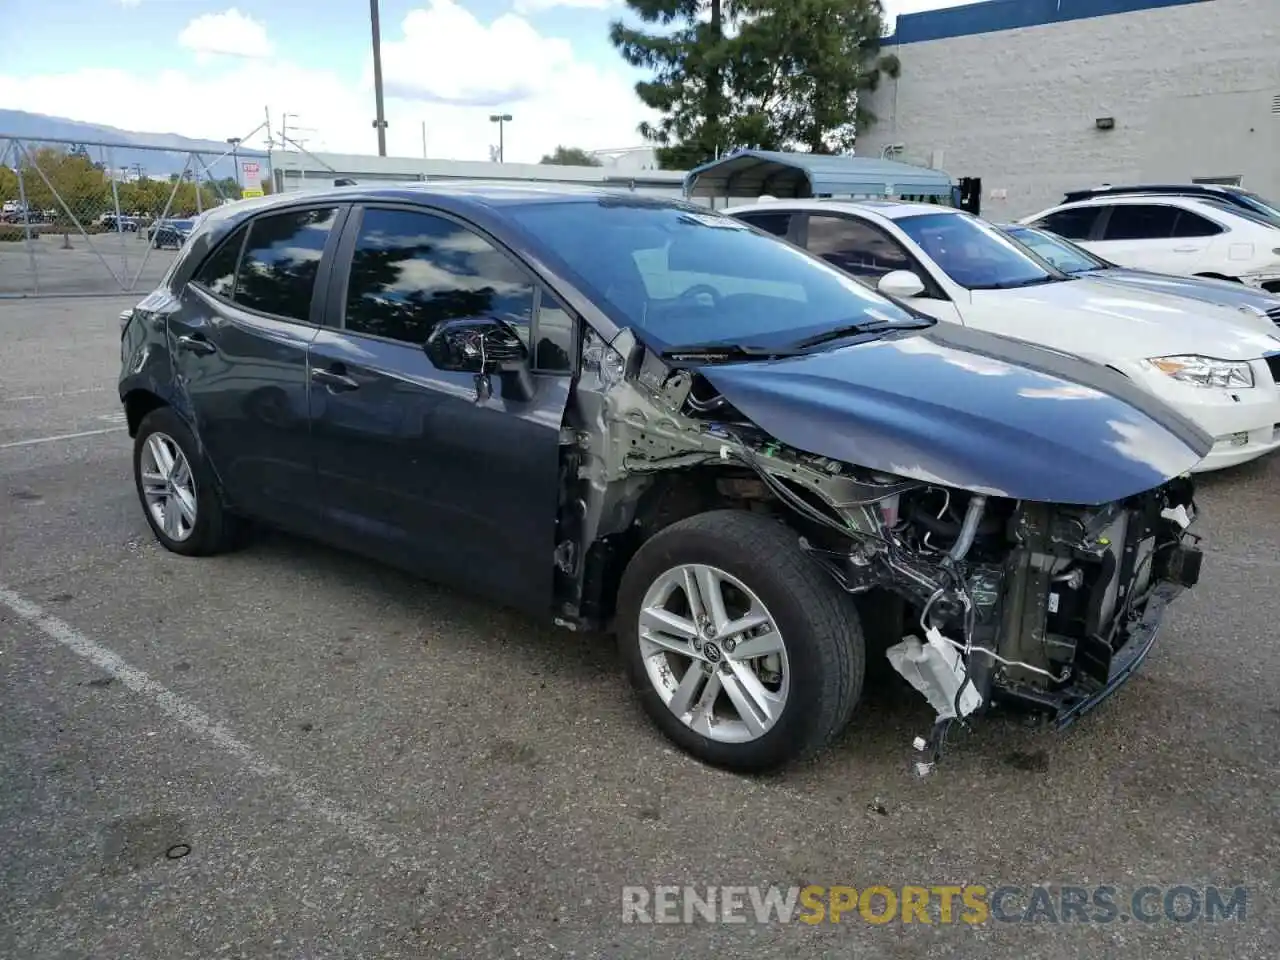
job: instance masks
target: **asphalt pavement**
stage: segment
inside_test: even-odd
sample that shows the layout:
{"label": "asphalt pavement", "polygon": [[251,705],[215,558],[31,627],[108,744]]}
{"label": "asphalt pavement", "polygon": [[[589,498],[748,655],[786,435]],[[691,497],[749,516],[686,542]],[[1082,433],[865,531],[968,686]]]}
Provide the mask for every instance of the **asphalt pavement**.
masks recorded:
{"label": "asphalt pavement", "polygon": [[[926,780],[912,775],[910,743],[932,720],[922,699],[882,671],[840,744],[813,762],[772,777],[746,778],[706,768],[669,747],[631,703],[610,641],[551,629],[360,559],[271,533],[232,555],[192,561],[162,551],[148,532],[130,478],[130,447],[113,390],[118,361],[118,313],[130,299],[0,300],[0,959],[255,958],[741,957],[1258,958],[1275,956],[1280,855],[1280,643],[1280,457],[1202,480],[1200,532],[1209,552],[1201,585],[1176,603],[1150,661],[1121,693],[1064,734],[995,716],[954,737],[946,759]],[[1107,924],[1007,907],[982,923],[873,922],[856,909],[836,923],[624,922],[624,887],[765,885],[857,888],[950,885],[1116,887],[1122,910]],[[1172,887],[1247,889],[1247,909],[1228,920],[1139,918],[1124,909],[1140,886],[1154,885],[1153,905]]]}

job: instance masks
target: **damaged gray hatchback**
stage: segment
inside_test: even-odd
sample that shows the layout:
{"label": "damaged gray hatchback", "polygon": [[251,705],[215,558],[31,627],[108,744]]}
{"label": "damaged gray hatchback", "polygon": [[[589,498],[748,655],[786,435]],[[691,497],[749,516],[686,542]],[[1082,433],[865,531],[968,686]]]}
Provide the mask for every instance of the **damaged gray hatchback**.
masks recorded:
{"label": "damaged gray hatchback", "polygon": [[938,723],[918,744],[928,765],[951,723],[999,703],[1032,707],[1065,724],[1113,691],[1149,653],[1168,602],[1199,579],[1191,469],[1210,448],[1210,437],[1115,372],[1052,351],[935,322],[866,288],[817,258],[721,214],[677,201],[590,190],[428,185],[335,189],[228,205],[212,212],[189,238],[159,288],[123,317],[120,392],[133,438],[137,495],[157,539],[173,552],[202,556],[230,547],[249,520],[288,528],[582,630],[613,630],[638,700],[665,734],[696,757],[737,770],[762,770],[820,750],[846,725],[860,697],[867,656],[886,658],[934,707]]}

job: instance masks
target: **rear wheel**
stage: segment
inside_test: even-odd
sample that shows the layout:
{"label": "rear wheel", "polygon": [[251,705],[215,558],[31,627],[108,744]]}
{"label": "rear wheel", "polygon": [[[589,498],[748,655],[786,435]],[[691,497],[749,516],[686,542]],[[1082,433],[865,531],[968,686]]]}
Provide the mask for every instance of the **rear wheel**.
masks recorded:
{"label": "rear wheel", "polygon": [[237,521],[225,511],[211,471],[200,452],[192,434],[180,417],[167,407],[160,407],[146,414],[140,422],[135,439],[133,460],[136,488],[147,520],[155,536],[166,549],[187,556],[208,555],[224,551],[234,545],[239,531]]}
{"label": "rear wheel", "polygon": [[741,771],[762,771],[814,754],[828,744],[848,720],[861,689],[865,649],[855,609],[833,579],[799,548],[795,531],[772,519],[739,511],[716,511],[689,518],[662,530],[640,548],[624,573],[618,600],[619,643],[630,680],[647,714],[670,739],[702,761]]}

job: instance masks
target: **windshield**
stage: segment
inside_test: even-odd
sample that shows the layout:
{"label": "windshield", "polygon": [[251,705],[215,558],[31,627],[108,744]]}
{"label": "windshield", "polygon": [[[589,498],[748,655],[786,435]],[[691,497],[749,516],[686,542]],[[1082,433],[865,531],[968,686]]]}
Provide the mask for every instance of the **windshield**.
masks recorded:
{"label": "windshield", "polygon": [[944,273],[961,286],[974,290],[1015,288],[1065,279],[1064,275],[989,224],[964,213],[937,213],[895,218],[895,224],[923,249]]}
{"label": "windshield", "polygon": [[1196,197],[1197,201],[1207,206],[1253,222],[1259,224],[1274,227],[1280,227],[1280,211],[1271,211],[1263,205],[1256,205],[1252,203],[1246,206],[1219,198],[1206,198]]}
{"label": "windshield", "polygon": [[1280,225],[1280,205],[1251,191],[1240,190],[1235,193],[1242,202],[1248,205],[1253,211],[1262,215],[1273,224]]}
{"label": "windshield", "polygon": [[1022,226],[1008,226],[1004,231],[1045,261],[1065,273],[1075,275],[1106,269],[1110,266],[1108,262],[1053,234]]}
{"label": "windshield", "polygon": [[663,350],[676,346],[719,344],[783,346],[845,326],[890,324],[919,325],[919,317],[824,262],[792,246],[709,209],[667,201],[622,197],[587,201],[551,201],[508,208],[512,219],[567,266],[579,286],[622,326],[635,327]]}

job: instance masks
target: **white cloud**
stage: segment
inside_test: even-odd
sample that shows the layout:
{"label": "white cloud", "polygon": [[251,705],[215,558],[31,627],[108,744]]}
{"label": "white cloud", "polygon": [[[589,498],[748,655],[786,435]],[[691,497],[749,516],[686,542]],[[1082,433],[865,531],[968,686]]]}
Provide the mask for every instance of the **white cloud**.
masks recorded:
{"label": "white cloud", "polygon": [[[585,64],[568,41],[543,36],[524,19],[508,13],[485,25],[450,0],[436,0],[398,24],[383,23],[388,155],[408,157],[422,156],[422,123],[426,123],[430,157],[486,161],[498,127],[487,119],[496,107],[514,116],[505,129],[506,160],[533,163],[560,144],[591,149],[641,144],[635,126],[649,115],[634,95],[633,82],[620,58],[616,70]],[[277,131],[284,111],[297,115],[289,124],[312,129],[302,133],[308,150],[376,154],[370,57],[364,55],[364,74],[351,77],[331,69],[310,69],[288,61],[288,45],[279,40],[280,52],[270,59],[223,58],[187,69],[153,72],[148,68],[86,68],[64,73],[6,75],[0,67],[0,103],[13,108],[145,132],[166,133],[217,140],[246,134],[263,120],[264,107],[269,107]]]}
{"label": "white cloud", "polygon": [[534,13],[558,7],[564,7],[590,9],[604,9],[620,5],[621,0],[515,0],[513,7],[517,13]]}
{"label": "white cloud", "polygon": [[195,18],[179,33],[178,42],[180,46],[200,54],[218,54],[254,58],[263,58],[272,54],[272,47],[263,24],[244,14],[234,7],[221,13],[205,14]]}
{"label": "white cloud", "polygon": [[542,37],[525,18],[505,13],[488,25],[480,23],[475,16],[452,0],[430,0],[428,8],[411,11],[403,21],[403,40],[382,43],[384,87],[389,95],[451,104],[493,106],[526,99],[545,89],[555,76],[574,65],[573,49],[567,40]]}

